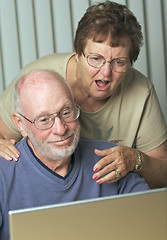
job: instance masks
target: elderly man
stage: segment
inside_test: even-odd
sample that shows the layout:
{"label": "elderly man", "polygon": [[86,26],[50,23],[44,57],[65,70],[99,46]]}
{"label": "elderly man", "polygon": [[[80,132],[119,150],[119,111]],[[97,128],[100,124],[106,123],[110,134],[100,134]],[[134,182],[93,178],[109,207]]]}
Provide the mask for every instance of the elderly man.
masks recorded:
{"label": "elderly man", "polygon": [[9,240],[8,219],[8,211],[11,210],[72,201],[100,197],[145,190],[149,189],[144,180],[136,173],[130,173],[126,176],[120,179],[119,172],[119,165],[116,167],[115,176],[119,181],[107,184],[97,184],[93,177],[93,166],[100,158],[100,149],[106,149],[114,146],[112,143],[92,140],[90,139],[79,139],[80,129],[78,119],[81,110],[76,106],[70,89],[67,84],[61,76],[54,72],[45,70],[36,70],[22,77],[17,83],[15,91],[15,113],[13,113],[13,120],[18,129],[24,137],[17,145],[21,155],[18,162],[10,162],[0,157],[0,239]]}

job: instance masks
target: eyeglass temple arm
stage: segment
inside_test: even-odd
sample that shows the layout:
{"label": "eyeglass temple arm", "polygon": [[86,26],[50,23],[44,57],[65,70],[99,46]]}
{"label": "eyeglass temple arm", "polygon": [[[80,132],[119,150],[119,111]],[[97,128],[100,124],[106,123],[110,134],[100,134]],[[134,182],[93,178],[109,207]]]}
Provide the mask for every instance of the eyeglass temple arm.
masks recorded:
{"label": "eyeglass temple arm", "polygon": [[31,123],[35,123],[33,122],[20,113],[18,114],[21,116]]}

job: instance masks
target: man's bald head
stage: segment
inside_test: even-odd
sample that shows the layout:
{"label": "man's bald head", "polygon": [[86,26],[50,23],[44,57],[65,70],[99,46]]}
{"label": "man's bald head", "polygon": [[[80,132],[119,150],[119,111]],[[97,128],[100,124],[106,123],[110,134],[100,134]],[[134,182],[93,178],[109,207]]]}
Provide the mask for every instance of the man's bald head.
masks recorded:
{"label": "man's bald head", "polygon": [[37,92],[42,102],[42,99],[43,93],[55,89],[55,95],[57,91],[61,92],[62,91],[66,91],[69,95],[73,102],[73,96],[70,88],[61,75],[60,75],[56,72],[48,70],[35,70],[31,72],[30,72],[19,79],[15,87],[14,100],[15,98],[15,111],[18,112],[22,112],[23,108],[26,104],[31,104],[31,101],[33,101],[33,96],[35,96]]}

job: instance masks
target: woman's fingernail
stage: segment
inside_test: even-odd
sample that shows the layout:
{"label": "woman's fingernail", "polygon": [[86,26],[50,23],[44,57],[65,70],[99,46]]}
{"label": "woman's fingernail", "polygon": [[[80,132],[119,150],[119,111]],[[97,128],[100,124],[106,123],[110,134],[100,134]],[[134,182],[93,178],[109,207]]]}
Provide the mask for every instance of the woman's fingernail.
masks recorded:
{"label": "woman's fingernail", "polygon": [[7,159],[11,161],[12,159],[12,157],[8,156]]}
{"label": "woman's fingernail", "polygon": [[99,180],[97,180],[96,183],[100,184],[102,182]]}
{"label": "woman's fingernail", "polygon": [[20,155],[20,154],[16,153],[16,155],[19,159]]}
{"label": "woman's fingernail", "polygon": [[13,158],[14,161],[18,161],[18,158],[14,157]]}
{"label": "woman's fingernail", "polygon": [[93,169],[94,172],[97,172],[98,170],[97,166],[96,168],[95,166]]}
{"label": "woman's fingernail", "polygon": [[97,178],[97,176],[95,175],[93,175],[93,179],[96,180]]}

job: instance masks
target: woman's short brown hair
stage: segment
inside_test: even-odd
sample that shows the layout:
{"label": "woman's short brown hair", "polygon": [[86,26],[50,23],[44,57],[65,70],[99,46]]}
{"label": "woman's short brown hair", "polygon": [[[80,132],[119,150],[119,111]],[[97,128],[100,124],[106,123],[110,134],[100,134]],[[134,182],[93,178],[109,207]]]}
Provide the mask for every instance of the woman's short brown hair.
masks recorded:
{"label": "woman's short brown hair", "polygon": [[76,52],[79,56],[83,53],[87,43],[87,39],[90,39],[96,42],[103,42],[109,37],[111,42],[109,43],[112,47],[121,45],[122,38],[127,37],[131,40],[131,46],[129,55],[131,63],[136,60],[140,51],[140,47],[142,46],[143,40],[143,36],[141,31],[141,27],[136,18],[130,10],[124,5],[119,4],[114,2],[107,1],[105,2],[96,4],[89,7],[84,15],[79,22],[78,25],[74,42],[74,48]]}

